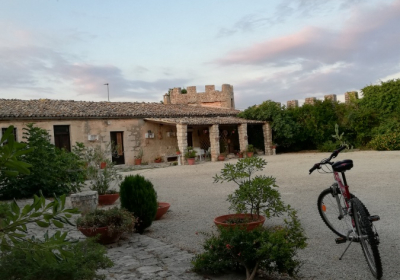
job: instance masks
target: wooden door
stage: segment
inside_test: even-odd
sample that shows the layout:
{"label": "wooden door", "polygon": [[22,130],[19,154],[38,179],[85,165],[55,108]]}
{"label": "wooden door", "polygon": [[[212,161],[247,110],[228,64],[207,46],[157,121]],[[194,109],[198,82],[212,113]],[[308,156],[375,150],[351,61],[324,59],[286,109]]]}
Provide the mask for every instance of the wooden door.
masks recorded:
{"label": "wooden door", "polygon": [[123,132],[110,132],[110,136],[112,143],[112,162],[113,162],[118,165],[121,164],[125,164],[124,152],[123,137]]}

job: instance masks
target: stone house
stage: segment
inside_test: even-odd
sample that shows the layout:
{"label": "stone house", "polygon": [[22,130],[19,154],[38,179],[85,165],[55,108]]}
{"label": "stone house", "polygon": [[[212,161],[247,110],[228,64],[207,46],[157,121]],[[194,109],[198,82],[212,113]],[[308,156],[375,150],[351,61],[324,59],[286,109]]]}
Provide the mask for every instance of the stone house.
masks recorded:
{"label": "stone house", "polygon": [[[69,150],[77,142],[81,142],[88,146],[100,145],[104,149],[109,142],[118,143],[118,149],[114,153],[110,153],[109,158],[117,164],[133,165],[135,156],[142,149],[144,162],[153,162],[156,157],[160,156],[168,160],[174,160],[173,155],[176,155],[176,149],[183,151],[189,146],[198,147],[204,150],[210,151],[212,161],[216,161],[218,156],[221,152],[232,153],[246,149],[248,142],[248,129],[257,129],[264,138],[265,154],[271,154],[272,135],[269,123],[238,118],[239,111],[232,108],[223,108],[215,106],[204,106],[195,102],[191,105],[187,103],[179,104],[124,102],[91,102],[81,101],[40,99],[34,100],[0,99],[0,127],[2,133],[10,124],[15,127],[16,140],[21,142],[23,135],[23,129],[27,123],[35,123],[36,126],[47,130],[51,136],[50,141],[57,146]],[[228,96],[230,105],[234,105],[233,94]],[[195,90],[191,89],[193,94],[197,94]],[[217,100],[217,103],[226,104]],[[189,93],[184,98],[190,97]]]}

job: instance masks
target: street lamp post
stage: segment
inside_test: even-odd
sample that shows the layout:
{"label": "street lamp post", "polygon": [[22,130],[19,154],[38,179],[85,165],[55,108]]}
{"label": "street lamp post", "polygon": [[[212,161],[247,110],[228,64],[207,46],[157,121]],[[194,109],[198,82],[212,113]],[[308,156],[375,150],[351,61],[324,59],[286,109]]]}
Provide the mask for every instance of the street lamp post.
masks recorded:
{"label": "street lamp post", "polygon": [[109,84],[107,84],[109,83],[103,84],[107,86],[108,98],[108,103],[110,101],[109,98]]}

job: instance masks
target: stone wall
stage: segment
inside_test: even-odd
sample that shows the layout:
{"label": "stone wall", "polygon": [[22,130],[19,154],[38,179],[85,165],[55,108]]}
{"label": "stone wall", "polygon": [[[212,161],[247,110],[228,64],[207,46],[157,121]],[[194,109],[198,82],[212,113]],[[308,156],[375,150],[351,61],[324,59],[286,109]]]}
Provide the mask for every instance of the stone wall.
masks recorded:
{"label": "stone wall", "polygon": [[[162,125],[145,121],[142,119],[92,119],[90,120],[33,120],[25,121],[21,120],[7,121],[0,121],[0,128],[5,128],[11,125],[17,128],[17,141],[23,141],[23,133],[27,123],[35,123],[35,126],[47,130],[50,135],[50,142],[54,145],[54,125],[68,125],[70,128],[70,138],[71,148],[77,142],[81,142],[88,147],[94,147],[99,145],[104,149],[111,140],[110,132],[123,132],[123,139],[125,164],[130,165],[134,165],[134,157],[142,147],[143,151],[143,162],[153,162],[156,156],[171,155],[176,153],[176,147],[178,146],[176,125]],[[150,129],[154,134],[154,138],[146,138],[145,135]],[[87,140],[89,135],[96,135],[99,140],[93,141]],[[111,152],[108,158],[111,159]]]}
{"label": "stone wall", "polygon": [[213,107],[235,109],[233,86],[228,84],[223,84],[220,91],[215,89],[215,85],[205,85],[205,92],[197,92],[196,86],[190,86],[186,88],[187,92],[185,95],[181,93],[182,88],[173,88],[169,94],[164,95],[164,104],[184,104],[188,105],[197,106]]}

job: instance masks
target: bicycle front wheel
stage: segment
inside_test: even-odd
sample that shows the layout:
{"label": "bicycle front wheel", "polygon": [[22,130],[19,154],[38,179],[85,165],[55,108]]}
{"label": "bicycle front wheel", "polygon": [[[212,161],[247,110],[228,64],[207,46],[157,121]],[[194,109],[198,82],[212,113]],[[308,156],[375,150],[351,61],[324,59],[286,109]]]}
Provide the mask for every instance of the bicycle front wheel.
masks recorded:
{"label": "bicycle front wheel", "polygon": [[372,223],[369,219],[369,214],[365,213],[365,208],[361,202],[358,198],[352,198],[352,208],[356,231],[358,235],[363,252],[372,273],[377,279],[381,278],[383,273],[382,268],[381,260],[378,248],[379,240],[378,234],[374,228]]}
{"label": "bicycle front wheel", "polygon": [[[318,210],[321,217],[325,224],[337,235],[341,237],[346,237],[349,231],[352,231],[352,222],[348,208],[345,203],[345,199],[341,193],[337,190],[335,195],[331,187],[321,192],[318,198]],[[350,197],[353,197],[352,193]]]}

